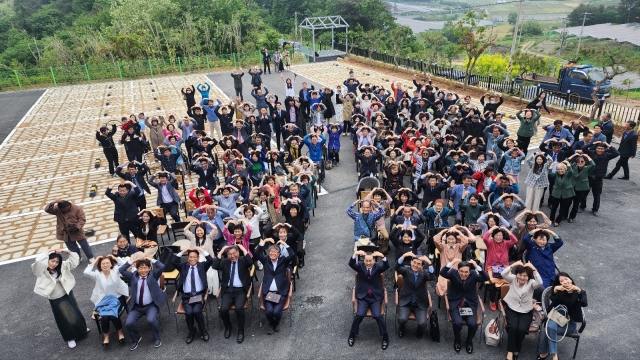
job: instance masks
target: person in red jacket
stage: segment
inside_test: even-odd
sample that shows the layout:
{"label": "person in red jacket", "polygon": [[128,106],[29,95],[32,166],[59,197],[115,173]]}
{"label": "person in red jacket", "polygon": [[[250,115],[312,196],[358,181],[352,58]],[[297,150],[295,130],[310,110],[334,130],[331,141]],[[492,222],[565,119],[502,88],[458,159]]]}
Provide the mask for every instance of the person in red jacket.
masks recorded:
{"label": "person in red jacket", "polygon": [[196,208],[201,207],[205,205],[212,205],[212,200],[210,196],[209,192],[206,188],[202,187],[193,188],[188,195],[190,200],[195,204]]}
{"label": "person in red jacket", "polygon": [[491,183],[495,178],[494,170],[493,166],[487,166],[483,171],[479,171],[473,174],[472,178],[477,181],[476,189],[478,194],[483,193],[487,194],[490,192],[489,187]]}

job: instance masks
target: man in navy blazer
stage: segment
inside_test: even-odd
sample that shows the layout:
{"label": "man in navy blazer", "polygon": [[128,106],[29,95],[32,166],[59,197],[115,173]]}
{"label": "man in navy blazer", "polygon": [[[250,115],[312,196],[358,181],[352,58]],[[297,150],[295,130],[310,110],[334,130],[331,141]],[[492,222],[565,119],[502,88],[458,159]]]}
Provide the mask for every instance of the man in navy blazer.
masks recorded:
{"label": "man in navy blazer", "polygon": [[[479,300],[476,284],[489,281],[489,276],[472,260],[466,262],[456,259],[441,269],[440,276],[450,280],[449,288],[447,294],[454,333],[454,350],[459,353],[461,348],[460,341],[460,333],[463,321],[466,320],[468,329],[468,333],[466,343],[466,350],[469,354],[473,353],[473,338],[477,330],[476,314]],[[464,316],[464,320],[460,313],[461,308],[470,308],[473,313],[469,316]],[[458,269],[452,269],[457,263]],[[474,271],[471,271],[473,266]]]}
{"label": "man in navy blazer", "polygon": [[[126,322],[126,326],[130,334],[132,341],[130,348],[132,350],[136,349],[141,339],[136,326],[137,321],[145,314],[147,318],[147,321],[152,330],[154,338],[154,347],[161,347],[160,330],[157,318],[157,314],[159,310],[166,302],[166,295],[159,285],[159,280],[165,266],[161,262],[154,259],[146,258],[135,260],[136,272],[130,272],[126,270],[133,264],[129,261],[120,267],[119,271],[122,276],[129,281],[130,287],[129,313]],[[151,264],[155,265],[155,270],[151,270]]]}
{"label": "man in navy blazer", "polygon": [[140,193],[135,199],[137,205],[140,211],[146,208],[146,199],[144,193],[145,192],[149,194],[151,193],[149,188],[145,180],[145,175],[150,171],[147,165],[134,160],[126,165],[127,167],[127,172],[125,173],[121,172],[125,165],[121,165],[116,168],[115,173],[117,175],[126,181],[130,181],[136,184],[140,189]]}
{"label": "man in navy blazer", "polygon": [[[398,275],[402,275],[404,281],[403,285],[398,294],[398,336],[403,338],[405,325],[411,312],[413,312],[418,323],[417,338],[423,337],[423,332],[427,325],[427,319],[426,314],[429,307],[429,298],[427,286],[430,275],[429,270],[423,268],[423,263],[431,265],[430,260],[425,256],[418,257],[411,252],[407,252],[398,259],[395,266]],[[409,258],[409,267],[404,263]]]}
{"label": "man in navy blazer", "polygon": [[[388,336],[384,319],[381,314],[381,308],[384,302],[384,288],[380,279],[380,275],[384,273],[390,266],[386,257],[381,252],[366,253],[361,250],[355,251],[349,262],[349,266],[355,271],[358,277],[356,282],[355,291],[355,296],[358,303],[357,312],[354,318],[348,340],[349,346],[353,346],[355,341],[355,337],[359,332],[359,326],[369,309],[371,310],[372,318],[375,319],[378,325],[380,334],[383,338],[382,343],[382,349],[386,350],[388,346]],[[357,260],[358,256],[364,256],[364,262],[360,264]],[[382,258],[382,264],[375,262],[375,256]]]}
{"label": "man in navy blazer", "polygon": [[622,166],[623,172],[623,176],[617,179],[629,180],[630,176],[628,163],[629,159],[636,157],[638,136],[634,129],[637,123],[630,121],[625,124],[625,130],[621,137],[620,143],[618,150],[620,156],[614,168],[605,178],[608,179],[612,179],[613,177],[619,170]]}
{"label": "man in navy blazer", "polygon": [[[264,299],[266,319],[270,322],[266,333],[270,335],[275,331],[280,332],[280,321],[282,317],[282,310],[290,290],[290,283],[287,279],[286,275],[288,266],[296,255],[294,251],[285,241],[281,240],[275,243],[273,239],[269,238],[260,242],[253,255],[264,265],[264,272],[262,284],[262,295]],[[280,301],[276,303],[266,300],[266,296],[270,292],[280,295]],[[263,247],[267,241],[273,244],[268,249],[268,257],[263,254]],[[286,253],[281,257],[279,244],[285,247]]]}
{"label": "man in navy blazer", "polygon": [[[195,334],[194,319],[197,321],[201,336],[204,341],[209,341],[209,337],[202,312],[204,304],[204,297],[208,289],[207,276],[206,274],[213,263],[213,258],[199,246],[194,249],[185,249],[178,253],[172,260],[174,267],[179,270],[179,282],[177,287],[183,294],[182,301],[189,333],[186,342],[188,344],[192,343]],[[188,261],[184,263],[180,262],[184,253],[187,253]],[[199,262],[200,252],[204,254],[206,262]],[[191,302],[191,297],[201,297],[202,301]]]}
{"label": "man in navy blazer", "polygon": [[200,163],[200,167],[192,163],[191,171],[196,173],[199,177],[198,182],[198,187],[203,187],[211,191],[217,187],[217,169],[214,163],[210,163],[208,158],[206,156],[202,156],[196,160]]}

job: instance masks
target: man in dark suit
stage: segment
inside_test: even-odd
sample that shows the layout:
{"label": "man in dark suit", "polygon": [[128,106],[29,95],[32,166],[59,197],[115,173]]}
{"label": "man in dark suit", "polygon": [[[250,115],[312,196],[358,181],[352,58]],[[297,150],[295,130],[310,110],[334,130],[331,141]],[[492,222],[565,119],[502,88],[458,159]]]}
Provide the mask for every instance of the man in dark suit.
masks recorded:
{"label": "man in dark suit", "polygon": [[198,182],[198,187],[203,187],[209,190],[214,190],[217,186],[216,178],[217,176],[217,170],[215,164],[209,163],[209,159],[204,156],[197,159],[201,166],[199,167],[195,165],[191,165],[191,171],[196,173],[199,177]]}
{"label": "man in dark suit", "polygon": [[282,108],[282,104],[279,102],[276,103],[276,108],[272,114],[274,132],[275,132],[277,148],[279,150],[281,146],[281,142],[280,141],[282,132],[282,128],[285,124],[289,122],[289,113]]}
{"label": "man in dark suit", "polygon": [[[395,267],[398,274],[403,276],[404,282],[403,286],[398,295],[398,321],[399,325],[398,332],[398,337],[403,337],[405,326],[412,311],[418,324],[417,337],[420,338],[423,336],[423,332],[427,325],[427,320],[426,313],[429,307],[429,302],[427,285],[430,275],[430,271],[423,268],[423,262],[430,264],[429,259],[425,256],[417,257],[411,252],[407,252],[402,257],[397,260]],[[407,258],[410,259],[410,266],[405,266],[404,262]]]}
{"label": "man in dark suit", "polygon": [[[180,274],[178,289],[183,292],[182,303],[184,308],[187,325],[189,332],[186,342],[188,344],[192,343],[195,334],[194,319],[197,321],[201,336],[204,341],[209,341],[209,337],[202,312],[204,304],[204,297],[208,288],[207,277],[206,273],[211,266],[214,260],[210,255],[199,246],[194,249],[185,249],[180,252],[172,259],[172,263],[175,268],[179,270]],[[184,253],[187,253],[188,259],[187,263],[182,263],[181,259]],[[199,258],[200,252],[204,254],[206,262],[199,262]]]}
{"label": "man in dark suit", "polygon": [[623,176],[617,179],[629,180],[630,176],[628,162],[630,158],[636,158],[638,136],[634,129],[637,123],[630,121],[625,124],[624,134],[622,134],[620,143],[618,150],[620,156],[614,168],[605,178],[608,179],[612,179],[613,177],[619,170],[622,166],[623,172]]}
{"label": "man in dark suit", "polygon": [[[413,207],[405,206],[400,206],[392,216],[391,221],[392,226],[399,224],[403,225],[407,228],[410,226],[418,226],[426,221],[424,217],[417,208]],[[418,215],[412,215],[414,211]]]}
{"label": "man in dark suit", "polygon": [[[136,326],[137,321],[144,315],[146,315],[148,323],[152,330],[154,338],[154,347],[161,347],[160,329],[157,317],[159,310],[166,303],[166,295],[159,285],[159,281],[165,265],[155,259],[145,258],[136,260],[134,264],[137,270],[136,272],[129,272],[128,269],[132,264],[130,260],[119,268],[120,274],[130,283],[130,291],[129,312],[126,322],[126,327],[130,334],[132,342],[129,350],[136,350],[141,339]],[[155,265],[155,270],[151,270],[151,264]]]}
{"label": "man in dark suit", "polygon": [[127,163],[127,172],[122,174],[121,170],[123,169],[124,165],[118,166],[114,172],[125,181],[130,181],[140,188],[140,193],[135,199],[139,211],[146,209],[146,198],[144,192],[151,194],[150,190],[145,180],[145,176],[149,170],[147,165],[134,160],[134,161]]}
{"label": "man in dark suit", "polygon": [[[225,338],[228,339],[231,335],[231,325],[229,311],[232,304],[235,304],[235,309],[238,325],[238,331],[237,342],[242,343],[244,339],[244,329],[245,317],[244,306],[251,282],[249,271],[253,264],[252,258],[249,255],[247,250],[241,245],[225,246],[220,250],[211,267],[222,272],[221,285],[221,296],[220,315],[225,326]],[[222,259],[222,255],[226,253],[226,259]],[[239,255],[242,251],[242,256]]]}
{"label": "man in dark suit", "polygon": [[602,130],[602,134],[605,135],[607,143],[611,144],[614,132],[614,125],[611,118],[611,114],[612,113],[606,112],[602,114],[600,121],[600,125]]}
{"label": "man in dark suit", "polygon": [[[118,223],[120,233],[129,239],[129,231],[135,236],[138,230],[135,222],[137,219],[138,210],[135,200],[140,193],[140,189],[136,185],[129,181],[122,183],[118,181],[106,188],[105,195],[114,202],[114,221]],[[112,194],[112,188],[117,186],[118,195]]]}
{"label": "man in dark suit", "polygon": [[[179,210],[179,204],[181,203],[181,199],[176,190],[177,186],[177,179],[175,175],[169,172],[158,172],[147,179],[149,184],[158,190],[157,202],[156,205],[162,208],[166,214],[170,214],[175,223],[180,221]],[[154,181],[157,175],[160,180],[159,182]]]}
{"label": "man in dark suit", "polygon": [[[366,314],[370,308],[372,316],[376,321],[378,325],[380,334],[383,337],[382,346],[383,351],[387,349],[389,340],[384,319],[381,314],[381,308],[384,302],[384,289],[379,276],[390,267],[387,259],[381,252],[367,253],[360,250],[355,252],[349,262],[349,266],[356,271],[358,277],[355,288],[355,296],[358,303],[357,312],[354,318],[348,340],[349,346],[353,346],[355,341],[355,337],[359,332],[359,326]],[[358,256],[364,256],[364,262],[359,264],[357,260]],[[382,257],[382,264],[376,263],[374,257]]]}
{"label": "man in dark suit", "polygon": [[[262,284],[262,295],[264,299],[266,319],[270,322],[266,333],[270,335],[275,331],[280,332],[280,322],[282,315],[282,310],[290,289],[290,283],[287,279],[286,272],[289,265],[296,255],[294,251],[285,241],[281,240],[276,243],[270,238],[259,243],[254,253],[255,257],[264,265],[264,274]],[[266,297],[269,292],[280,295],[280,301],[276,303],[267,300]],[[268,257],[263,254],[263,247],[266,242],[273,244],[268,250]],[[285,247],[287,253],[280,257],[280,249],[279,244]]]}
{"label": "man in dark suit", "polygon": [[[449,289],[447,293],[455,340],[454,341],[454,350],[459,353],[461,349],[460,340],[460,333],[462,328],[463,320],[467,322],[468,333],[466,343],[466,350],[470,355],[473,351],[473,338],[477,330],[476,314],[479,300],[476,284],[489,281],[489,276],[472,260],[466,262],[456,259],[441,269],[440,276],[450,280]],[[470,309],[472,315],[461,316],[460,311],[463,309],[467,310]],[[458,269],[452,269],[457,263]],[[471,270],[473,266],[474,271]]]}

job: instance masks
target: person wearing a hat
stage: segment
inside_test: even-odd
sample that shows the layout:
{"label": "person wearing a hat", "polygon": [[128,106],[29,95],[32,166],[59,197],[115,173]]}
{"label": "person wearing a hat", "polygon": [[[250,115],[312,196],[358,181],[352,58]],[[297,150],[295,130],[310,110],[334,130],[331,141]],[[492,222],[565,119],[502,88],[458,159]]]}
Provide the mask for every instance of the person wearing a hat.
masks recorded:
{"label": "person wearing a hat", "polygon": [[481,119],[481,115],[475,114],[471,110],[466,118],[462,122],[465,129],[464,134],[476,137],[483,137],[484,135],[485,123]]}

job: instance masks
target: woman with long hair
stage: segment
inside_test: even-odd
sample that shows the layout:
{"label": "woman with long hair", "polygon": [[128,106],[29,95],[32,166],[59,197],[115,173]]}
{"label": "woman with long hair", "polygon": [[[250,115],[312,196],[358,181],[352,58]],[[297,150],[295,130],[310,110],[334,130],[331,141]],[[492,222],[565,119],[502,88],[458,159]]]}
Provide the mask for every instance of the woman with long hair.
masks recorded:
{"label": "woman with long hair", "polygon": [[136,241],[136,246],[138,249],[142,249],[146,257],[154,257],[158,250],[157,239],[157,235],[158,219],[150,209],[144,209],[138,213],[139,219],[137,224]]}
{"label": "woman with long hair", "polygon": [[[35,294],[48,298],[54,317],[57,326],[63,338],[68,344],[69,348],[75,348],[77,339],[89,332],[84,318],[73,293],[73,288],[76,282],[71,270],[75,269],[79,263],[79,255],[67,249],[50,249],[38,255],[32,266],[32,272],[37,277],[34,289]],[[68,259],[63,261],[61,253],[68,253]]]}
{"label": "woman with long hair", "polygon": [[550,157],[543,153],[532,153],[526,160],[530,170],[525,180],[526,191],[525,207],[533,212],[538,212],[541,200],[544,194],[544,189],[549,186],[548,173],[547,171],[548,165],[552,160]]}
{"label": "woman with long hair", "polygon": [[551,304],[546,304],[548,309],[552,309],[560,305],[564,305],[567,309],[570,320],[564,328],[551,320],[547,320],[545,332],[546,336],[543,335],[540,344],[538,360],[546,359],[549,357],[553,360],[558,360],[558,337],[577,332],[577,322],[583,322],[582,307],[588,307],[587,295],[585,291],[576,285],[571,277],[565,272],[559,272],[552,286],[553,291],[550,297]]}

